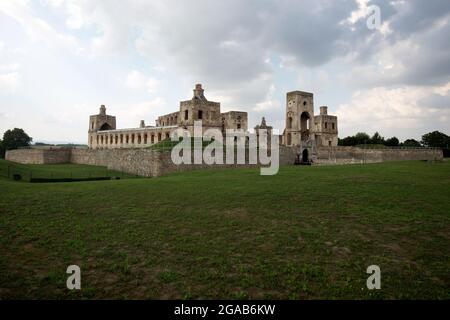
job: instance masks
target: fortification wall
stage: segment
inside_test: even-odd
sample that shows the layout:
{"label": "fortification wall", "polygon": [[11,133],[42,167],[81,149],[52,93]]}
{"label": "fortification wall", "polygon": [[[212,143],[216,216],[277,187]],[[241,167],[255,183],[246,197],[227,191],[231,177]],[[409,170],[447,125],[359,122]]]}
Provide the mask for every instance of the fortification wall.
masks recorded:
{"label": "fortification wall", "polygon": [[[73,149],[70,162],[80,164],[84,164],[105,166],[111,169],[125,172],[142,176],[151,177],[166,175],[173,172],[180,172],[203,169],[214,168],[253,167],[259,167],[260,165],[250,164],[242,165],[234,164],[230,165],[226,164],[220,165],[194,164],[183,164],[177,165],[173,163],[170,151],[163,151],[147,149],[118,149],[114,150],[106,149]],[[294,164],[297,151],[293,149],[295,148],[280,146],[280,165]],[[246,156],[246,163],[248,163],[248,153]],[[190,162],[193,163],[193,158]]]}
{"label": "fortification wall", "polygon": [[[239,165],[235,164],[229,165],[185,164],[175,165],[171,159],[171,152],[148,149],[70,149],[66,148],[56,149],[31,149],[10,150],[6,152],[6,160],[27,164],[44,164],[71,163],[104,166],[110,169],[148,177],[157,177],[171,173],[210,168],[260,167],[260,164],[253,164]],[[414,160],[443,160],[442,150],[436,149],[363,149],[352,147],[318,147],[317,152],[317,159],[313,162],[318,165],[331,164],[371,163],[387,161]],[[289,165],[294,164],[297,156],[300,152],[299,147],[280,146],[279,159],[279,165]],[[246,154],[246,163],[248,163],[248,154]]]}
{"label": "fortification wall", "polygon": [[379,149],[367,149],[352,147],[347,147],[340,146],[336,147],[321,147],[317,148],[317,159],[314,164],[341,164],[364,163],[372,163],[388,161],[422,160],[443,160],[443,152],[439,149],[422,149],[418,148],[414,149],[389,148]]}
{"label": "fortification wall", "polygon": [[70,162],[71,149],[67,148],[44,149],[44,148],[33,148],[29,149],[22,149],[10,150],[6,151],[5,158],[6,160],[25,164],[49,164],[66,163]]}
{"label": "fortification wall", "polygon": [[78,164],[84,164],[101,166],[105,166],[109,169],[121,171],[142,176],[150,177],[159,175],[160,159],[160,152],[155,150],[145,149],[117,149],[113,150],[109,149],[73,149],[72,152],[70,162]]}

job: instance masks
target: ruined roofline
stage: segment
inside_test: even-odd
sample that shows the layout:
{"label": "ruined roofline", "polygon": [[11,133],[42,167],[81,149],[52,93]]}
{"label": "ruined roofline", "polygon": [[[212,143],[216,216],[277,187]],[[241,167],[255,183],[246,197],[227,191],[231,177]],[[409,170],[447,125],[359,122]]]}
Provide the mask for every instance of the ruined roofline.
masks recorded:
{"label": "ruined roofline", "polygon": [[173,112],[166,114],[158,116],[158,118],[162,117],[171,116],[177,115],[181,112],[178,111],[174,111],[176,112]]}
{"label": "ruined roofline", "polygon": [[122,132],[129,131],[138,131],[153,130],[157,130],[171,128],[178,128],[178,126],[177,125],[173,125],[171,126],[149,126],[142,128],[127,128],[111,130],[100,130],[95,132],[100,133],[110,133],[122,131]]}
{"label": "ruined roofline", "polygon": [[312,98],[313,94],[314,93],[309,92],[296,90],[297,91],[293,91],[287,92],[287,95],[296,94],[304,95],[307,96],[311,96]]}
{"label": "ruined roofline", "polygon": [[219,105],[220,103],[221,102],[217,102],[208,100],[197,99],[193,98],[192,99],[180,101],[180,106],[183,105],[191,104],[193,101],[196,102],[200,102],[204,104],[214,104]]}
{"label": "ruined roofline", "polygon": [[106,117],[114,117],[116,116],[106,114],[104,115],[99,114],[96,114],[88,116],[91,117],[89,118],[101,116]]}
{"label": "ruined roofline", "polygon": [[246,111],[230,110],[232,111],[221,112],[221,114],[238,113],[244,113],[248,114],[247,113]]}

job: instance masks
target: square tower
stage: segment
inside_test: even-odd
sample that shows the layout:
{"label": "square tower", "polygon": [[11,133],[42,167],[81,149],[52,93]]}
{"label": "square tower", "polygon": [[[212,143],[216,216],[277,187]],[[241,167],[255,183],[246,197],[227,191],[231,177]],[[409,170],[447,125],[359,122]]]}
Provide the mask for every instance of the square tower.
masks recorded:
{"label": "square tower", "polygon": [[192,136],[193,132],[194,121],[201,120],[202,122],[203,130],[207,130],[209,128],[216,128],[221,130],[222,124],[222,119],[220,109],[220,103],[216,102],[208,101],[204,95],[204,91],[201,84],[196,84],[194,91],[194,94],[191,100],[181,101],[180,104],[180,110],[178,124],[189,131]]}
{"label": "square tower", "polygon": [[314,116],[315,126],[315,138],[317,146],[322,146],[333,147],[338,145],[338,129],[337,116],[329,115],[327,106],[320,106],[320,115]]}
{"label": "square tower", "polygon": [[91,115],[89,121],[89,132],[88,134],[89,138],[88,145],[90,148],[94,148],[98,146],[97,132],[101,131],[112,130],[116,130],[116,116],[106,115],[106,109],[105,105],[101,105],[99,114],[95,115]]}
{"label": "square tower", "polygon": [[312,93],[300,91],[287,92],[286,107],[286,119],[285,142],[286,145],[298,146],[311,144],[315,138],[313,133],[314,127],[314,102]]}

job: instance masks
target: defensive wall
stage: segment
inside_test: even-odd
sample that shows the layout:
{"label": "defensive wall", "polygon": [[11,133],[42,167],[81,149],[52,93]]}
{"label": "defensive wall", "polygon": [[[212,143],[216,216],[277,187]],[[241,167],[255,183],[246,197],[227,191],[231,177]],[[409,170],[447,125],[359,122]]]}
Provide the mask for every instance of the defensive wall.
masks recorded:
{"label": "defensive wall", "polygon": [[[162,176],[174,172],[178,172],[215,167],[220,168],[262,166],[253,164],[241,165],[236,164],[230,165],[185,164],[175,165],[171,159],[171,152],[158,150],[137,148],[133,149],[108,149],[52,148],[45,149],[35,148],[11,150],[6,152],[5,160],[27,164],[46,164],[69,163],[105,166],[109,169],[116,170],[147,177],[153,177]],[[443,153],[441,149],[423,148],[408,149],[394,148],[370,149],[338,146],[340,147],[319,147],[316,151],[316,156],[313,160],[314,165],[354,164],[371,163],[390,161],[419,160],[443,160]],[[297,162],[301,149],[297,147],[280,146],[280,165],[290,165]],[[246,154],[246,163],[248,163],[248,154]]]}

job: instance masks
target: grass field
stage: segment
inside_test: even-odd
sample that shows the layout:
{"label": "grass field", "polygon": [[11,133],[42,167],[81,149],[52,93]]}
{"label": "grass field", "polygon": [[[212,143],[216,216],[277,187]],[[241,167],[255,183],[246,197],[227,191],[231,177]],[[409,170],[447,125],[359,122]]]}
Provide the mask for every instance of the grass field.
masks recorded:
{"label": "grass field", "polygon": [[13,179],[13,174],[20,174],[22,181],[29,182],[31,178],[52,178],[56,179],[61,178],[84,178],[107,177],[111,177],[130,178],[135,176],[112,170],[108,170],[106,167],[85,165],[69,164],[47,165],[26,165],[7,161],[0,159],[0,179]]}
{"label": "grass field", "polygon": [[[282,167],[276,176],[259,176],[259,169],[239,169],[196,171],[157,178],[64,183],[31,184],[0,180],[0,298],[133,298],[140,299],[189,298],[360,299],[399,299],[450,298],[450,163],[399,162],[365,165],[309,167],[305,166]],[[74,263],[81,267],[82,290],[77,291],[66,290],[66,267]],[[366,287],[366,267],[374,264],[381,267],[381,290],[369,291]]]}

